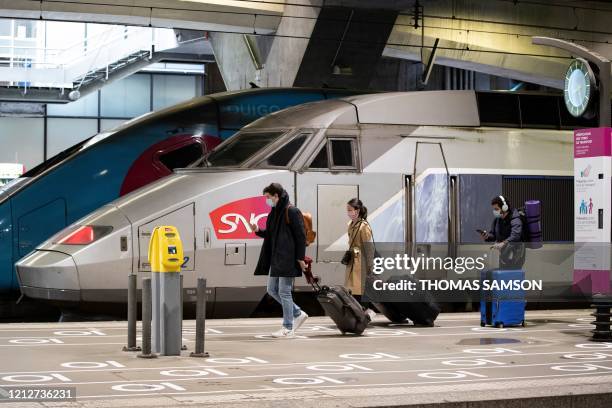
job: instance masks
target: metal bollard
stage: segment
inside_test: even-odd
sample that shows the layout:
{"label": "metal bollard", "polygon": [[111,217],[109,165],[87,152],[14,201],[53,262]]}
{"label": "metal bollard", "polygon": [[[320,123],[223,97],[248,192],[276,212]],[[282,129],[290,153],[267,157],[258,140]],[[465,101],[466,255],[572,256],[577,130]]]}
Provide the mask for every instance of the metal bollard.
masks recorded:
{"label": "metal bollard", "polygon": [[190,353],[190,357],[209,357],[209,353],[205,351],[205,329],[206,307],[206,279],[202,278],[197,278],[197,292],[196,315],[196,329],[195,352]]}
{"label": "metal bollard", "polygon": [[[183,299],[184,283],[183,285],[184,280],[181,272],[180,279],[180,309],[181,329],[181,335],[182,337],[183,329],[183,322],[184,314],[183,310],[184,298]],[[184,351],[188,349],[188,347],[187,346],[183,344],[180,349]]]}
{"label": "metal bollard", "polygon": [[612,324],[611,319],[612,315],[611,311],[612,305],[612,297],[600,294],[595,294],[593,297],[593,304],[590,306],[595,308],[596,310],[592,315],[597,319],[590,324],[595,325],[595,329],[591,331],[593,332],[592,341],[605,342],[612,342],[612,332],[611,328]]}
{"label": "metal bollard", "polygon": [[157,358],[156,354],[151,353],[151,335],[152,313],[152,291],[151,278],[145,278],[142,282],[142,352],[137,356],[140,358]]}
{"label": "metal bollard", "polygon": [[136,342],[137,322],[137,274],[130,274],[128,277],[128,300],[127,304],[128,308],[128,335],[127,346],[123,346],[123,351],[141,351],[141,347],[137,346]]}

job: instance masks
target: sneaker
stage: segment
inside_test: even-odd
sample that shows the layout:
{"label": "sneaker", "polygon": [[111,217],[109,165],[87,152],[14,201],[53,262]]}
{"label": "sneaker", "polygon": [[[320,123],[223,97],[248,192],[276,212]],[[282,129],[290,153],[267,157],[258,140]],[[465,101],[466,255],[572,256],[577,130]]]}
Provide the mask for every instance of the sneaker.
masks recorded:
{"label": "sneaker", "polygon": [[372,322],[376,316],[376,312],[375,312],[371,309],[367,308],[365,312],[369,317]]}
{"label": "sneaker", "polygon": [[308,314],[307,314],[303,311],[301,311],[301,314],[297,317],[294,318],[293,326],[294,328],[294,332],[298,330],[303,324],[309,316]]}
{"label": "sneaker", "polygon": [[276,338],[294,338],[295,336],[294,330],[290,330],[284,327],[279,330],[279,331],[272,333],[272,336]]}

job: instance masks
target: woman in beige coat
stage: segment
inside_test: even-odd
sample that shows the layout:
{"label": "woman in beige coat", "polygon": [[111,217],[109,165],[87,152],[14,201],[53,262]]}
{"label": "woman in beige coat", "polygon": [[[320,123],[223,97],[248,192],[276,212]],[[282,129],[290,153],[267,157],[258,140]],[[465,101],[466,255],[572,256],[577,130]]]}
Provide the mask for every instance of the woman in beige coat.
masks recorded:
{"label": "woman in beige coat", "polygon": [[[353,198],[347,204],[347,215],[350,220],[348,227],[348,238],[349,250],[351,254],[351,259],[346,267],[345,282],[345,287],[350,290],[355,297],[360,300],[362,293],[366,275],[370,270],[374,255],[374,249],[373,245],[366,245],[367,242],[373,242],[372,238],[373,232],[367,220],[367,209],[358,198]],[[376,314],[363,303],[362,304],[371,318]]]}

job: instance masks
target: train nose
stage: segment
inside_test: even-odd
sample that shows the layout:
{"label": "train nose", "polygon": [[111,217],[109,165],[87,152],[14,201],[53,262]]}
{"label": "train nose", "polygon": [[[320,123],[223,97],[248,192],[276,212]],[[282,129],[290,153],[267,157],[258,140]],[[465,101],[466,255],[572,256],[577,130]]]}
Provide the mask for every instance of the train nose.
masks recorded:
{"label": "train nose", "polygon": [[21,260],[16,264],[17,274],[22,293],[26,296],[38,299],[43,299],[57,301],[65,301],[76,302],[80,301],[80,288],[77,268],[72,256],[56,251],[37,250],[32,253]]}

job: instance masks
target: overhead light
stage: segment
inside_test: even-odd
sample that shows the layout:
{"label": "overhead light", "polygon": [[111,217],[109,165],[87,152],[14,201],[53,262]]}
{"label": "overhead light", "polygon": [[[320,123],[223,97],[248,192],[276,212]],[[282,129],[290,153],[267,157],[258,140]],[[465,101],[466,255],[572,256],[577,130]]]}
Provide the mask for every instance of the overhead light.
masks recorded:
{"label": "overhead light", "polygon": [[81,97],[80,92],[77,90],[73,90],[68,94],[68,98],[72,101],[75,101]]}

